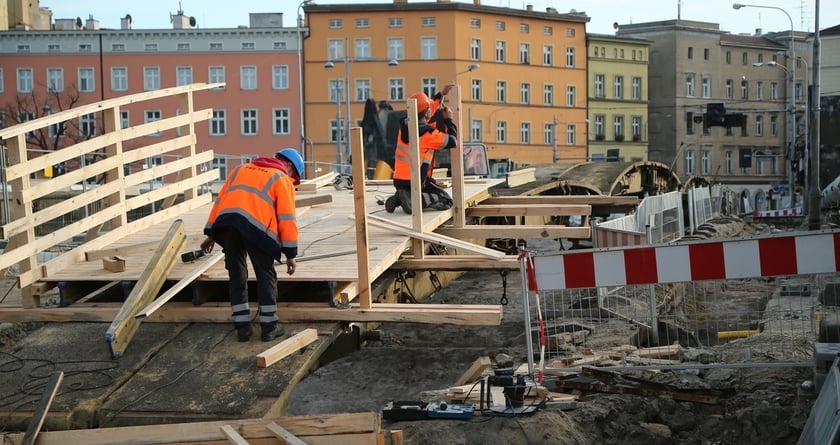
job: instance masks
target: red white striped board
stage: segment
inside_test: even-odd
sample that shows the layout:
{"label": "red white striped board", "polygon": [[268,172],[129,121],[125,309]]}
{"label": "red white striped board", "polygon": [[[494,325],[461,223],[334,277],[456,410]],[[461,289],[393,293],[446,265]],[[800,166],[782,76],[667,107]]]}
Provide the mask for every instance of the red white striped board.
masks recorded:
{"label": "red white striped board", "polygon": [[840,264],[840,231],[822,232],[805,232],[723,241],[710,241],[617,249],[574,251],[542,256],[537,254],[534,259],[537,286],[539,290],[585,288],[710,280],[739,279],[761,277],[838,272]]}
{"label": "red white striped board", "polygon": [[796,208],[791,208],[775,210],[757,211],[759,210],[754,211],[754,217],[778,217],[799,216],[803,216],[804,212],[802,207],[794,207]]}
{"label": "red white striped board", "polygon": [[596,242],[596,246],[599,248],[646,245],[647,243],[646,234],[642,233],[622,230],[601,228],[595,228],[593,231],[593,237]]}

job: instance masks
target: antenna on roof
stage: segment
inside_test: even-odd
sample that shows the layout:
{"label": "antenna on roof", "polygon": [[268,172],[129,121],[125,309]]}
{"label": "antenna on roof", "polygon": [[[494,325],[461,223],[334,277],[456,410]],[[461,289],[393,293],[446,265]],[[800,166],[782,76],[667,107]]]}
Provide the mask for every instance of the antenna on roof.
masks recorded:
{"label": "antenna on roof", "polygon": [[677,20],[680,20],[681,18],[681,10],[682,0],[678,0],[677,3]]}

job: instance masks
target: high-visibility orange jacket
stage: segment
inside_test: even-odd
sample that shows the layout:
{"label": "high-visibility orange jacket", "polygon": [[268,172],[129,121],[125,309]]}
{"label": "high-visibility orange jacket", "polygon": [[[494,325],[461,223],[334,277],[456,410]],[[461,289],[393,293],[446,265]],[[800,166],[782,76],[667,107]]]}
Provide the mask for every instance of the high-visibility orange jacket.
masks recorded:
{"label": "high-visibility orange jacket", "polygon": [[296,223],[295,190],[292,177],[288,175],[283,164],[275,158],[260,157],[249,163],[241,165],[232,171],[224,183],[212,208],[203,232],[220,244],[220,237],[214,235],[221,229],[232,229],[238,231],[247,243],[258,246],[278,260],[281,260],[281,253],[288,258],[296,258],[298,251],[298,228]]}

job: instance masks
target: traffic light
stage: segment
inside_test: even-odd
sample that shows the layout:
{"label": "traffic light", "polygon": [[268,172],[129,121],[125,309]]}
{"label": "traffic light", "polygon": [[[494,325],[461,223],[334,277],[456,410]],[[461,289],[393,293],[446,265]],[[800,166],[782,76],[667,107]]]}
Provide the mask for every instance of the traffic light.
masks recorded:
{"label": "traffic light", "polygon": [[725,128],[739,127],[743,128],[746,124],[746,115],[742,113],[733,113],[725,115],[724,124]]}
{"label": "traffic light", "polygon": [[708,103],[706,113],[704,114],[704,118],[703,123],[704,129],[714,126],[723,126],[725,122],[726,111],[723,103]]}

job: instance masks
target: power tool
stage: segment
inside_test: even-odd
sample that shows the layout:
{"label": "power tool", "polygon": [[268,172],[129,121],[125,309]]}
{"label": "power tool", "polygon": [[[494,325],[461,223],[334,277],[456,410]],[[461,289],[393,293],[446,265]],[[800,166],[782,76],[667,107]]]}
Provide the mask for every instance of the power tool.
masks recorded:
{"label": "power tool", "polygon": [[186,252],[181,255],[181,260],[185,263],[192,262],[201,257],[205,256],[205,253],[201,250],[196,250],[194,251]]}

